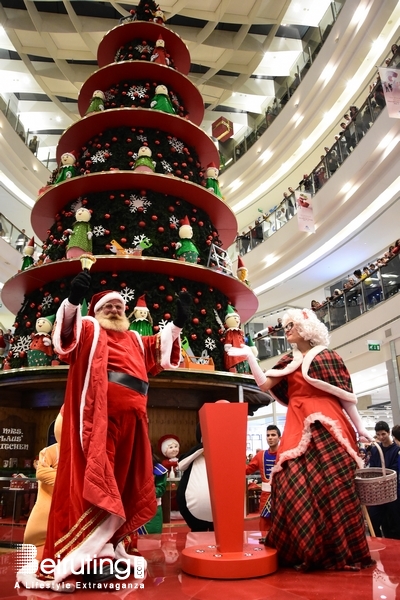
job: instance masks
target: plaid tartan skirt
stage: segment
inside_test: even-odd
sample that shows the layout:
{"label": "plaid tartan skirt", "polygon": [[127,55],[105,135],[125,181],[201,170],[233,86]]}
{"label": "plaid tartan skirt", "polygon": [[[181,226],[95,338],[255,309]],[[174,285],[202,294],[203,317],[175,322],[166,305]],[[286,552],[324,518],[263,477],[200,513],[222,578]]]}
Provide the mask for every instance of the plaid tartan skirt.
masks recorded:
{"label": "plaid tartan skirt", "polygon": [[311,427],[312,436],[308,448],[303,455],[285,462],[282,470],[274,475],[272,488],[271,525],[265,544],[278,550],[279,561],[283,565],[291,565],[303,570],[318,568],[344,570],[371,565],[372,561],[366,539],[364,521],[360,503],[355,486],[355,476],[356,464],[341,444],[336,441],[318,420]]}

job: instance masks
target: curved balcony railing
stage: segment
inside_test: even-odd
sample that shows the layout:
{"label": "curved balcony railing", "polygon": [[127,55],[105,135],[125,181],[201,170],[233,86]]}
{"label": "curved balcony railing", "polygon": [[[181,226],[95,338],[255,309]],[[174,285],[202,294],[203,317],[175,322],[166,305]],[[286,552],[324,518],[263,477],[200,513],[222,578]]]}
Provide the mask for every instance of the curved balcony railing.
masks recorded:
{"label": "curved balcony railing", "polygon": [[331,2],[317,27],[309,27],[305,37],[301,40],[304,45],[304,49],[300,54],[287,77],[281,77],[275,78],[275,82],[278,86],[275,97],[271,101],[264,113],[258,117],[251,132],[244,135],[233,144],[219,142],[221,162],[221,172],[231,166],[244,155],[270,126],[292,96],[308,72],[324,44],[346,0],[344,0],[340,2]]}
{"label": "curved balcony railing", "polygon": [[[21,230],[2,214],[0,212],[0,236],[4,241],[17,250],[22,253],[23,250],[26,244],[29,240],[29,237],[26,235],[25,230]],[[36,243],[35,244],[35,249],[41,249],[41,245]]]}
{"label": "curved balcony railing", "polygon": [[[328,299],[315,310],[316,315],[327,327],[331,332],[371,310],[381,303],[389,299],[400,291],[400,255],[397,254],[384,266],[377,269],[351,287]],[[246,325],[247,334],[251,336],[258,350],[258,358],[262,360],[282,354],[290,349],[282,330],[270,327],[255,333],[256,325],[260,327],[256,317]]]}
{"label": "curved balcony railing", "polygon": [[[289,191],[279,203],[270,209],[268,213],[264,212],[258,219],[238,236],[236,242],[237,253],[242,256],[264,242],[288,222],[297,212],[297,207],[295,199],[295,191],[307,192],[314,196],[338,170],[366,134],[372,128],[386,104],[380,79],[375,76],[357,97],[352,106],[356,108],[347,125],[340,135],[336,135],[334,144],[329,147],[317,165],[312,168],[310,174],[306,174],[295,189],[288,187]],[[395,54],[385,66],[397,66],[400,57]],[[326,139],[332,139],[334,129],[338,130],[340,125],[336,124],[328,134]],[[357,108],[360,98],[363,98],[361,106]],[[261,197],[258,203],[263,203]]]}

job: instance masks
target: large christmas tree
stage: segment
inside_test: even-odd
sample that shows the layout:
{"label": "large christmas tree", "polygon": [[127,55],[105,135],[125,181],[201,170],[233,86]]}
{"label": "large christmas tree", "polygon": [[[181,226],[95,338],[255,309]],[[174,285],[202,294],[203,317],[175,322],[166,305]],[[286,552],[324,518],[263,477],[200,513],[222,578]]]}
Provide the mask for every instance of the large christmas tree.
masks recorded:
{"label": "large christmas tree", "polygon": [[[175,299],[180,290],[188,290],[193,298],[192,316],[184,331],[186,351],[204,363],[211,358],[216,370],[223,370],[223,324],[228,305],[234,305],[244,322],[254,314],[258,303],[253,292],[233,275],[224,251],[235,239],[237,229],[236,218],[223,200],[206,187],[205,170],[209,164],[219,165],[218,151],[213,142],[199,127],[205,111],[199,92],[186,76],[190,67],[189,52],[180,37],[153,18],[157,6],[151,2],[140,3],[136,13],[106,34],[98,49],[99,69],[83,84],[78,104],[82,118],[63,134],[57,148],[58,163],[71,165],[64,178],[59,176],[60,183],[48,185],[42,192],[32,212],[32,225],[37,236],[44,241],[43,252],[38,263],[15,276],[3,288],[3,298],[9,309],[16,313],[15,338],[8,359],[8,367],[17,368],[26,366],[26,354],[37,318],[54,314],[68,293],[71,278],[81,270],[79,253],[91,251],[97,260],[92,269],[92,288],[87,298],[88,303],[93,293],[108,289],[120,291],[127,303],[127,314],[131,313],[138,298],[144,295],[153,320],[153,331],[159,331],[172,318]],[[176,252],[189,237],[182,234],[186,222],[192,229],[190,241],[196,252]]]}

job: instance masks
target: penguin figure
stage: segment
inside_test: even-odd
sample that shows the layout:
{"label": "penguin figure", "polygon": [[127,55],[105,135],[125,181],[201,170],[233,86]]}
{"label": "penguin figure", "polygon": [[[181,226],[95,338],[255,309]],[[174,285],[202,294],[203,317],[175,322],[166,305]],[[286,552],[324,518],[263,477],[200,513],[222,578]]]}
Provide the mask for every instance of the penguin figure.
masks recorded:
{"label": "penguin figure", "polygon": [[201,432],[199,423],[196,428],[196,438],[199,443],[188,452],[181,457],[178,464],[178,469],[183,473],[177,491],[177,500],[179,511],[192,532],[207,531],[214,531],[214,527],[211,506],[211,502],[209,490],[203,444],[201,441]]}

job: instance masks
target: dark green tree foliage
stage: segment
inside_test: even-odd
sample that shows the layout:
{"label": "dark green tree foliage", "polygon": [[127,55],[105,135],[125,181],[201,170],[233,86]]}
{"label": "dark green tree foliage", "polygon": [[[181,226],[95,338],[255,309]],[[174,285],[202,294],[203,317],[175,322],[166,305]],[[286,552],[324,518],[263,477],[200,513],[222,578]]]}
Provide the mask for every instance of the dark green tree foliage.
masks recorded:
{"label": "dark green tree foliage", "polygon": [[153,20],[154,14],[159,8],[159,5],[153,0],[140,0],[140,1],[136,10],[136,15],[138,20],[149,21]]}
{"label": "dark green tree foliage", "polygon": [[64,259],[68,238],[64,232],[72,227],[75,220],[73,206],[77,202],[92,211],[91,224],[93,232],[93,255],[112,255],[112,240],[116,242],[125,249],[133,249],[139,242],[141,238],[146,237],[152,245],[143,251],[143,256],[154,256],[162,258],[175,258],[175,245],[180,239],[178,234],[180,223],[187,215],[193,229],[193,241],[199,251],[199,264],[207,265],[211,242],[221,247],[221,242],[206,213],[183,200],[149,190],[117,190],[95,194],[90,194],[86,197],[68,204],[66,208],[58,214],[45,242],[43,260],[48,256],[52,261]]}
{"label": "dark green tree foliage", "polygon": [[[214,311],[223,320],[228,304],[227,298],[219,291],[203,284],[155,273],[133,273],[129,271],[108,273],[92,273],[92,288],[88,294],[88,302],[93,294],[101,290],[112,289],[127,294],[127,314],[132,311],[139,296],[146,293],[146,301],[152,315],[155,332],[175,316],[175,303],[178,292],[185,289],[192,295],[193,301],[191,319],[183,330],[194,356],[201,356],[205,349],[213,359],[217,370],[223,370],[223,346],[220,340],[222,333]],[[30,295],[25,301],[16,318],[15,342],[10,353],[10,368],[19,368],[27,365],[23,342],[29,342],[30,334],[35,331],[35,322],[38,317],[54,314],[69,292],[70,279],[62,278],[47,284]],[[129,299],[130,290],[134,290],[134,298]]]}
{"label": "dark green tree foliage", "polygon": [[[115,56],[115,62],[118,62],[130,60],[135,60],[150,61],[154,49],[156,44],[156,40],[143,39],[135,38],[119,48]],[[173,57],[167,52],[166,56],[167,56],[170,62],[169,67],[175,68]]]}
{"label": "dark green tree foliage", "polygon": [[[106,98],[105,105],[105,109],[132,107],[151,108],[150,106],[155,94],[155,88],[162,83],[152,81],[152,82],[141,80],[126,80],[115,84],[105,91]],[[173,89],[168,90],[171,101],[178,116],[184,117],[188,114],[184,107],[178,94]]]}

